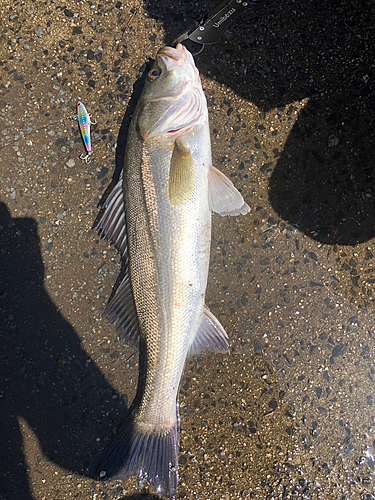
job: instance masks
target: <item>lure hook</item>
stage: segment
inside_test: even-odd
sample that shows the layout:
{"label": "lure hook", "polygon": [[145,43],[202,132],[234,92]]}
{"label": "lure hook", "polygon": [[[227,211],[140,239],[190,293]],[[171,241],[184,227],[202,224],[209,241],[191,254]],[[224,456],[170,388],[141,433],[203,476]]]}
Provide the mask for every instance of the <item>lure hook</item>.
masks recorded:
{"label": "lure hook", "polygon": [[87,164],[89,164],[90,163],[92,158],[91,157],[92,152],[91,154],[91,152],[85,155],[84,154],[83,152],[79,157],[79,159],[80,159],[86,163]]}

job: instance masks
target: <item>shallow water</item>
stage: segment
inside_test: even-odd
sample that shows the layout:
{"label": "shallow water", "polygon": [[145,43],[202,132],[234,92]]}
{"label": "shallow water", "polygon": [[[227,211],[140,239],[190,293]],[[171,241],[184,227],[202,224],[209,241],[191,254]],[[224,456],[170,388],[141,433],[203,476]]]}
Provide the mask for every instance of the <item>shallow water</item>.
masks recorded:
{"label": "shallow water", "polygon": [[[248,498],[369,499],[374,497],[374,294],[374,128],[373,5],[369,2],[333,2],[328,6],[295,1],[286,5],[274,4],[233,25],[221,43],[205,50],[197,59],[208,101],[214,164],[231,178],[253,210],[248,216],[229,219],[214,215],[212,249],[207,304],[225,327],[231,340],[231,353],[189,361],[181,391],[181,478],[178,498],[217,499]],[[117,340],[115,330],[101,317],[120,269],[119,255],[91,231],[99,203],[121,161],[130,113],[125,110],[147,59],[199,15],[190,2],[178,4],[129,2],[83,3],[4,2],[0,6],[1,18],[5,20],[0,29],[0,205],[2,377],[0,388],[2,431],[0,498],[34,500],[67,498],[98,499],[153,498],[151,493],[141,497],[134,480],[104,485],[85,477],[85,467],[119,424],[136,390],[138,355]],[[83,149],[76,122],[69,122],[79,98],[99,124],[92,127],[93,159],[88,166],[78,159]],[[215,4],[200,4],[201,13]]]}

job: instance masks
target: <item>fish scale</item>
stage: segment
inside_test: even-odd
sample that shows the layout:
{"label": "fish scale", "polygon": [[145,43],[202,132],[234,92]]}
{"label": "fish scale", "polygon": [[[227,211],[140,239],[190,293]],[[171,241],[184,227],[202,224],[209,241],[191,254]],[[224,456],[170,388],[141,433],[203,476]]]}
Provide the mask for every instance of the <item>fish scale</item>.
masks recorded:
{"label": "fish scale", "polygon": [[[125,204],[129,213],[128,224],[130,272],[140,324],[148,327],[143,329],[150,348],[146,351],[148,369],[145,384],[145,392],[139,410],[143,422],[153,422],[157,413],[159,422],[163,420],[170,425],[176,420],[176,398],[189,347],[199,326],[199,320],[203,311],[208,269],[208,258],[199,263],[196,247],[204,239],[209,254],[210,231],[206,231],[202,238],[202,225],[209,225],[211,217],[207,196],[201,194],[208,190],[207,173],[202,167],[204,163],[207,170],[210,160],[209,148],[205,149],[205,158],[196,157],[197,187],[189,203],[179,207],[171,207],[168,200],[168,181],[172,152],[170,144],[165,145],[154,139],[143,144],[143,160],[141,164],[131,161],[124,182],[133,188],[125,189]],[[194,139],[203,142],[209,140],[209,135],[202,132],[195,134]],[[132,150],[141,146],[136,139],[129,149],[129,157],[132,158]],[[197,290],[188,283],[201,283]],[[208,131],[208,122],[201,126]],[[152,167],[158,164],[158,170]]]}
{"label": "fish scale", "polygon": [[104,212],[97,226],[101,236],[113,242],[123,255],[124,278],[108,304],[106,315],[117,328],[123,341],[140,346],[140,370],[137,394],[129,416],[114,439],[107,445],[91,466],[91,473],[100,479],[109,480],[124,478],[134,475],[147,480],[165,497],[175,497],[178,481],[178,394],[186,362],[189,356],[206,352],[226,352],[229,346],[226,331],[205,305],[210,252],[212,211],[225,215],[246,214],[250,209],[230,180],[211,165],[211,149],[207,105],[198,72],[191,54],[181,44],[175,48],[165,47],[158,52],[154,66],[149,74],[129,128],[123,174],[104,205]]}

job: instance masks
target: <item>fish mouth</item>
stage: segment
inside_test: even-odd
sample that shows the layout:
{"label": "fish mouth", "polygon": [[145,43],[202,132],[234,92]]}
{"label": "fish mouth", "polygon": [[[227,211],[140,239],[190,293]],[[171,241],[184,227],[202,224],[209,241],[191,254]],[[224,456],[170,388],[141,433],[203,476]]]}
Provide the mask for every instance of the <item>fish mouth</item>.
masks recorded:
{"label": "fish mouth", "polygon": [[157,56],[161,57],[168,71],[178,66],[182,66],[188,62],[188,58],[186,49],[183,45],[179,43],[175,48],[167,46],[163,47],[158,51]]}

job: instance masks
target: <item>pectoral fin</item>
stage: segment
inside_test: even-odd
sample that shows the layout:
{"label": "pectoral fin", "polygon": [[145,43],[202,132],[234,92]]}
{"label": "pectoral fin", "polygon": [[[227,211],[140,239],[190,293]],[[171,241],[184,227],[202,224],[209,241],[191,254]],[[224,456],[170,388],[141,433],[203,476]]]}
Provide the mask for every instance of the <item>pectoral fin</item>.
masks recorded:
{"label": "pectoral fin", "polygon": [[174,206],[187,202],[193,193],[194,189],[195,176],[193,159],[191,149],[180,139],[175,140],[171,161],[168,191],[169,203]]}
{"label": "pectoral fin", "polygon": [[208,174],[209,180],[209,203],[211,210],[223,216],[230,215],[243,215],[249,212],[250,208],[246,203],[240,193],[229,179],[221,172],[213,166],[211,166]]}

